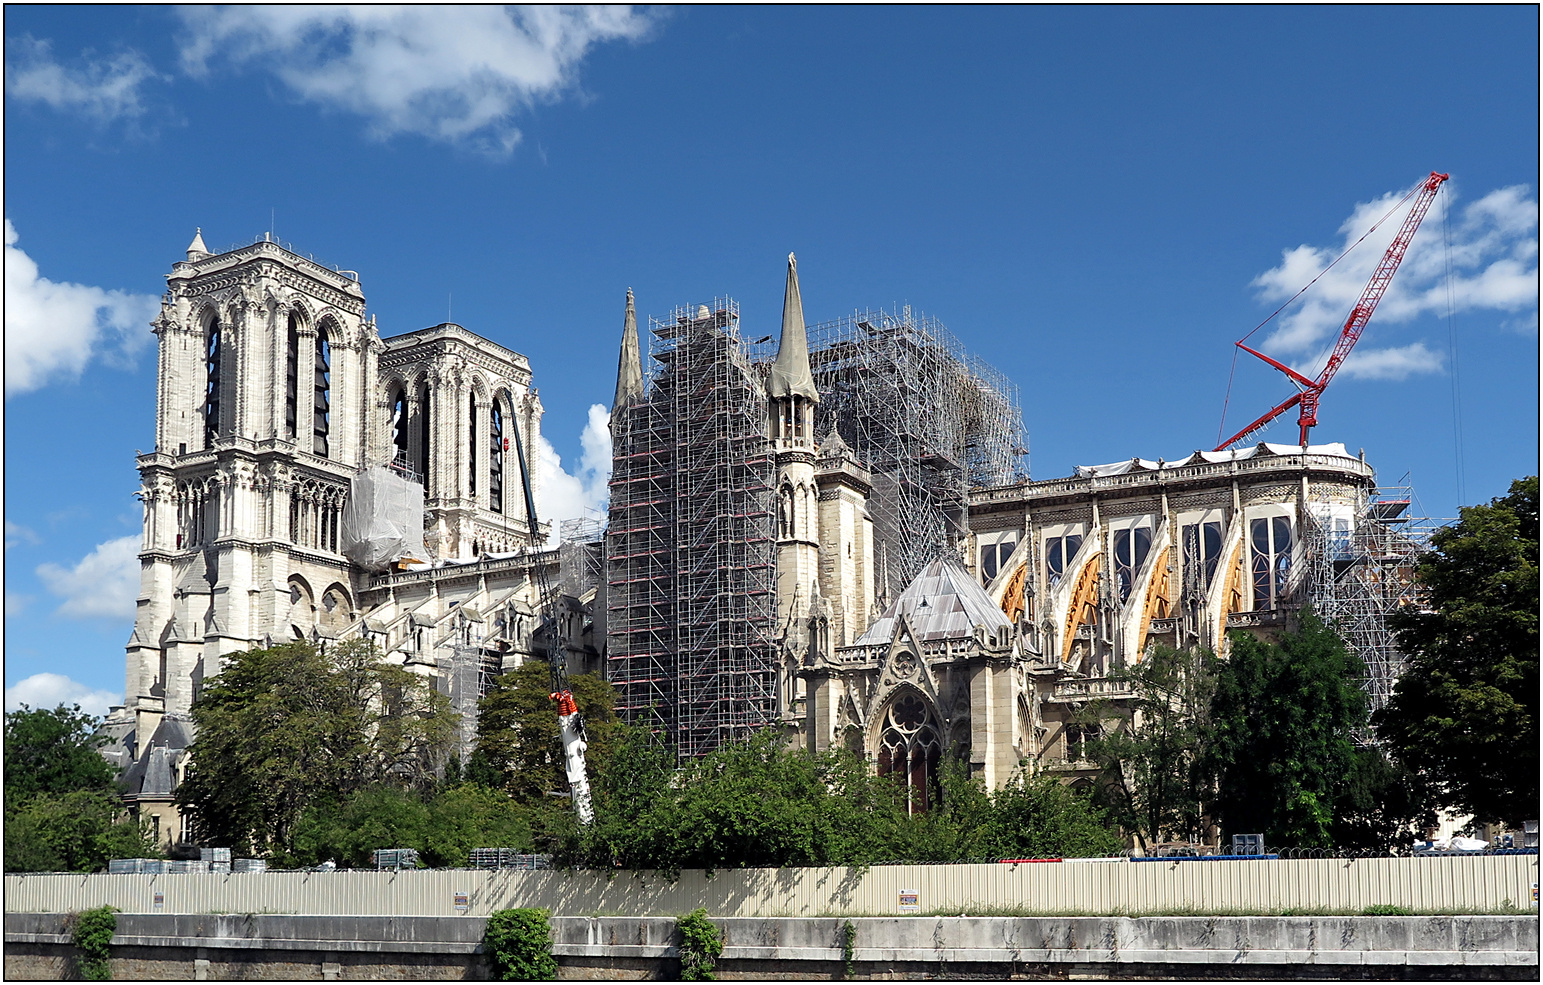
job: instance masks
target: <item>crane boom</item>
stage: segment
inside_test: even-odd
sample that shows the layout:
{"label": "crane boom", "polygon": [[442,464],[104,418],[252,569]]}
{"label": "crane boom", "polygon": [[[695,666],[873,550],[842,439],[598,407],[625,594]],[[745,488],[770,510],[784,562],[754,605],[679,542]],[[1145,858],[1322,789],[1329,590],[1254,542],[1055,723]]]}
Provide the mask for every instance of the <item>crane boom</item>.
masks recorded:
{"label": "crane boom", "polygon": [[1304,446],[1308,443],[1309,430],[1317,424],[1317,410],[1323,393],[1357,342],[1389,286],[1414,236],[1430,207],[1442,183],[1449,179],[1449,174],[1433,172],[1412,192],[1414,203],[1348,317],[1326,364],[1315,379],[1310,379],[1238,341],[1236,345],[1287,375],[1300,390],[1216,447],[1215,451],[1222,451],[1252,436],[1293,406],[1299,406],[1299,443]]}
{"label": "crane boom", "polygon": [[[551,678],[550,698],[556,705],[564,758],[564,772],[569,782],[574,808],[580,822],[585,825],[593,823],[594,815],[587,775],[587,740],[583,721],[568,683],[561,647],[557,640],[556,597],[542,564],[533,559],[531,570],[539,598],[540,616],[546,626],[547,652]],[[516,453],[522,478],[528,534],[532,554],[540,548],[537,514],[520,429],[516,423],[514,431]]]}

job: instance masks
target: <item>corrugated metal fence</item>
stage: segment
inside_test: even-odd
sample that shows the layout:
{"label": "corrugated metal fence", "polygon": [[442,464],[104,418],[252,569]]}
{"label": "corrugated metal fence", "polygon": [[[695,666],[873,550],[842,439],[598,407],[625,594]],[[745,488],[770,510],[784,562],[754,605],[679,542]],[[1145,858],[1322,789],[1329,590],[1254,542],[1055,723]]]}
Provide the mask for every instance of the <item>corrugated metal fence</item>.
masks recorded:
{"label": "corrugated metal fence", "polygon": [[361,915],[484,916],[506,907],[543,906],[560,915],[671,916],[703,905],[714,916],[886,915],[912,911],[924,913],[1044,912],[1048,913],[1275,912],[1292,907],[1356,912],[1373,905],[1397,905],[1420,911],[1483,911],[1532,905],[1539,872],[1537,855],[1464,857],[1150,862],[1081,862],[816,868],[720,870],[710,878],[700,871],[685,871],[675,883],[655,873],[618,872],[612,877],[593,872],[440,870],[131,875],[6,874],[5,911],[66,913],[108,904],[128,913],[248,913]]}

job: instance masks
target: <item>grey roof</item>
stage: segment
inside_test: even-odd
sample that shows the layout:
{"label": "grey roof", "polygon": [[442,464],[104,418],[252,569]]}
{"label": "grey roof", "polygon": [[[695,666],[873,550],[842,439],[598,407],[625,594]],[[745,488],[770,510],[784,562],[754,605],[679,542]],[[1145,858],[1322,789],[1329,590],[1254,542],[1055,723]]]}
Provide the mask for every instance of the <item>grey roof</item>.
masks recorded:
{"label": "grey roof", "polygon": [[163,747],[153,747],[147,754],[147,763],[142,784],[138,792],[142,795],[164,795],[172,793],[174,789],[174,775],[172,767],[173,751]]}
{"label": "grey roof", "polygon": [[772,365],[768,386],[768,395],[773,398],[795,396],[802,396],[818,404],[819,396],[813,380],[809,362],[807,338],[794,253],[788,254],[788,268],[782,326],[777,357]]}
{"label": "grey roof", "polygon": [[927,565],[873,624],[852,645],[871,645],[887,643],[893,639],[898,616],[903,616],[919,640],[968,638],[979,625],[992,631],[1013,627],[1012,623],[975,580],[955,561],[939,557]]}
{"label": "grey roof", "polygon": [[148,742],[141,747],[139,758],[124,773],[122,781],[130,794],[162,795],[173,792],[175,783],[174,767],[179,756],[192,742],[193,734],[192,723],[168,716],[163,718]]}
{"label": "grey roof", "polygon": [[633,293],[630,288],[627,292],[623,336],[619,358],[617,380],[613,411],[643,396],[644,388],[641,366],[640,349]]}

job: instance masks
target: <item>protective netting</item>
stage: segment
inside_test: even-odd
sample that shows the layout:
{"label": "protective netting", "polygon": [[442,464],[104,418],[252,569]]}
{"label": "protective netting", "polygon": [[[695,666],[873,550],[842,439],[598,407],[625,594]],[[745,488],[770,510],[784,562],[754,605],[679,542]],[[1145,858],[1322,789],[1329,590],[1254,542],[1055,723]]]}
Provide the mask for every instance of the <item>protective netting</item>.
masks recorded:
{"label": "protective netting", "polygon": [[424,491],[421,485],[407,479],[384,467],[373,467],[353,477],[341,519],[342,553],[356,564],[370,571],[384,570],[393,560],[424,557],[423,532]]}

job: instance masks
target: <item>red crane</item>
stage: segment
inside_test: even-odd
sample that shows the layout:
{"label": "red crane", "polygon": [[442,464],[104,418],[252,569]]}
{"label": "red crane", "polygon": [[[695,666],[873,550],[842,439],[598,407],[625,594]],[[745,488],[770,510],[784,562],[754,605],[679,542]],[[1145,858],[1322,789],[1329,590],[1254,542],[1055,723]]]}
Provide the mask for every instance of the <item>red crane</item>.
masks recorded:
{"label": "red crane", "polygon": [[1414,203],[1346,321],[1331,356],[1316,379],[1311,379],[1238,341],[1235,345],[1282,372],[1299,388],[1297,392],[1214,449],[1222,451],[1254,435],[1293,406],[1299,406],[1300,444],[1306,446],[1310,429],[1317,424],[1317,411],[1322,394],[1360,337],[1404,257],[1410,243],[1433,201],[1441,184],[1450,178],[1448,174],[1432,172],[1411,194],[1415,196]]}

